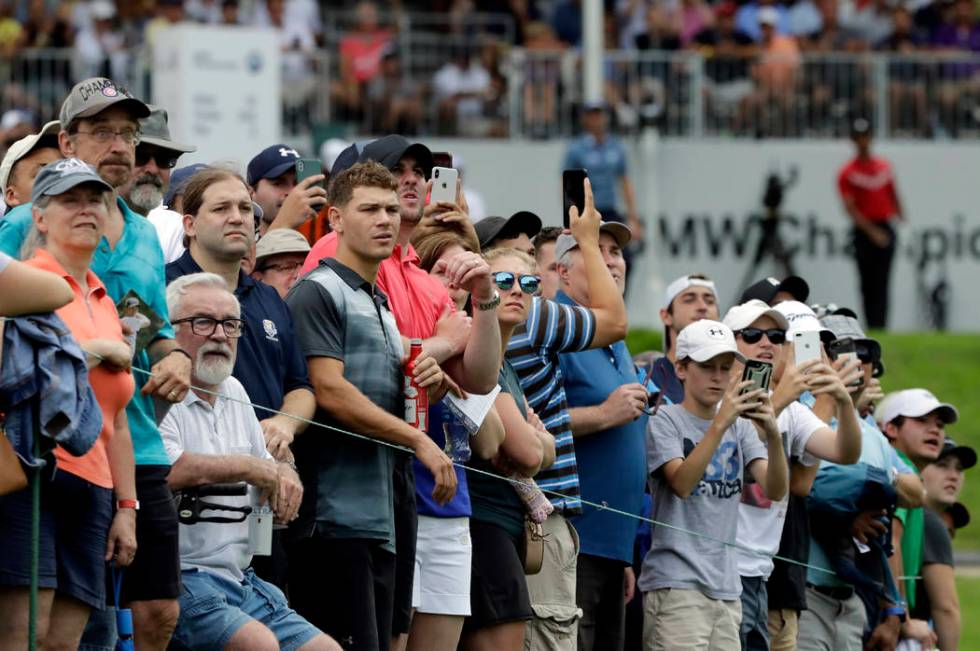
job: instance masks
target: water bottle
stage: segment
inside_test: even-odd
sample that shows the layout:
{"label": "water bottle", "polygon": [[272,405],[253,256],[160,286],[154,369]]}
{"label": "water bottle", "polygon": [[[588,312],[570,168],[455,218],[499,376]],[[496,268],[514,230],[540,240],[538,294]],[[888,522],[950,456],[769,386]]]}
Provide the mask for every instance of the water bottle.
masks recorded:
{"label": "water bottle", "polygon": [[411,339],[410,344],[410,353],[405,369],[404,383],[405,419],[408,424],[424,432],[428,431],[427,415],[428,411],[428,397],[426,391],[416,384],[409,370],[413,368],[415,361],[422,353],[422,339]]}
{"label": "water bottle", "polygon": [[115,646],[116,651],[135,651],[134,632],[131,609],[127,608],[116,608],[116,621],[118,638]]}

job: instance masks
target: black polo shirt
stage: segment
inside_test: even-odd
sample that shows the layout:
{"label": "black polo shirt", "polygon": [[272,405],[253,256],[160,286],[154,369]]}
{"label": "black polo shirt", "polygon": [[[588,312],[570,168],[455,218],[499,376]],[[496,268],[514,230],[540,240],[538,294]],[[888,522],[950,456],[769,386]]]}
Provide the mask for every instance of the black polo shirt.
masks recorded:
{"label": "black polo shirt", "polygon": [[[246,323],[243,335],[239,340],[233,376],[241,382],[254,405],[270,407],[277,410],[281,408],[285,394],[299,388],[306,388],[312,391],[305,360],[297,340],[290,311],[275,289],[239,271],[238,285],[234,292],[241,305],[243,318]],[[204,271],[186,250],[180,258],[166,265],[166,280],[168,284],[179,277]],[[275,415],[260,408],[255,408],[257,419],[262,420]]]}

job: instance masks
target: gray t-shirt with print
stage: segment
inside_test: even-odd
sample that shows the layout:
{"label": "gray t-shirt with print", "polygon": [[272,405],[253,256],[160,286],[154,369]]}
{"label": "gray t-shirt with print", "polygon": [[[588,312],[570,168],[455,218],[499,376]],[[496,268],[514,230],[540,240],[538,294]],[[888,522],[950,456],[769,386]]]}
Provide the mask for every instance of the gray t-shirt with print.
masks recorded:
{"label": "gray t-shirt with print", "polygon": [[652,525],[651,547],[644,560],[639,585],[642,592],[670,588],[698,590],[712,599],[733,600],[740,598],[741,586],[734,548],[719,541],[735,542],[738,518],[738,508],[744,483],[745,468],[755,459],[767,459],[767,451],[752,422],[740,418],[724,434],[703,476],[690,496],[683,499],[674,494],[662,473],[662,466],[671,459],[685,459],[702,439],[711,422],[690,414],[681,404],[661,408],[647,426],[647,461],[652,490],[652,519],[671,526],[707,535],[712,539],[692,535],[663,525]]}

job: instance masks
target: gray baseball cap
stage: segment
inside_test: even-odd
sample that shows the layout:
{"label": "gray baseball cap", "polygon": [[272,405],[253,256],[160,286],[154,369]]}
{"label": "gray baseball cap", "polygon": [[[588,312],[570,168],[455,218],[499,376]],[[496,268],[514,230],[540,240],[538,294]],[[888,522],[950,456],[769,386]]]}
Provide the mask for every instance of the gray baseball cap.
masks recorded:
{"label": "gray baseball cap", "polygon": [[160,148],[182,153],[189,153],[197,150],[196,146],[176,142],[172,140],[168,126],[168,114],[166,110],[148,104],[150,115],[140,120],[140,127],[141,133],[140,144],[149,144]]}
{"label": "gray baseball cap", "polygon": [[81,184],[93,184],[106,191],[113,191],[112,187],[99,176],[95,169],[86,163],[76,158],[68,158],[54,162],[43,167],[36,176],[32,192],[31,200],[35,203],[43,196],[59,195]]}
{"label": "gray baseball cap", "polygon": [[[617,222],[602,222],[600,226],[600,234],[605,233],[613,237],[620,248],[624,248],[630,241],[632,236],[632,232],[630,228],[624,224]],[[576,240],[571,234],[563,233],[557,238],[554,252],[556,261],[566,253],[579,246]]]}
{"label": "gray baseball cap", "polygon": [[112,80],[102,77],[94,77],[79,82],[71,90],[62,104],[59,116],[62,129],[66,129],[71,122],[77,119],[90,117],[112,106],[118,105],[129,110],[135,119],[140,119],[150,116],[150,110],[145,103],[136,98],[125,89],[117,86]]}

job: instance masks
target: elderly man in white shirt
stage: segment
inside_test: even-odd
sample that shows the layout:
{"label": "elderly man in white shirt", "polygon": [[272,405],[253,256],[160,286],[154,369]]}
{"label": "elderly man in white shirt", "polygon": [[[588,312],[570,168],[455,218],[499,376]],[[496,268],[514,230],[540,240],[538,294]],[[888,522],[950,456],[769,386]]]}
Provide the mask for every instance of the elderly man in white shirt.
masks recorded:
{"label": "elderly man in white shirt", "polygon": [[[238,302],[219,275],[199,272],[176,279],[167,289],[168,308],[179,346],[192,360],[192,391],[169,411],[159,427],[172,465],[168,481],[172,489],[222,483],[246,482],[253,496],[213,498],[228,506],[239,507],[268,501],[278,521],[287,522],[295,517],[302,497],[302,484],[290,465],[276,462],[267,451],[263,432],[241,384],[231,376],[239,338],[244,327]],[[289,608],[281,590],[257,577],[250,568],[249,529],[248,522],[180,524],[180,550],[183,589],[180,598],[181,613],[173,640],[180,649],[276,649],[313,651],[340,650],[339,645]]]}

